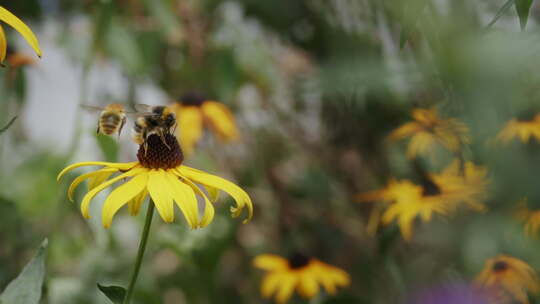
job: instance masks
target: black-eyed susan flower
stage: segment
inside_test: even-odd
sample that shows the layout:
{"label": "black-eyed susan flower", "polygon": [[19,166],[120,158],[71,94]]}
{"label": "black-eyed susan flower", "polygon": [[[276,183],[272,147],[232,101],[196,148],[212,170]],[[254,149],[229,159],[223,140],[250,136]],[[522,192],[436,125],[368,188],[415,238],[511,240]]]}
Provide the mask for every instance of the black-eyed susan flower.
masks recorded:
{"label": "black-eyed susan flower", "polygon": [[385,188],[378,190],[358,195],[356,199],[360,202],[379,201],[387,206],[380,217],[380,222],[386,225],[396,221],[405,240],[411,240],[413,233],[413,225],[416,218],[420,218],[424,222],[430,221],[434,215],[450,215],[461,205],[466,205],[478,211],[482,211],[485,207],[482,202],[486,195],[487,179],[486,181],[487,170],[467,162],[464,167],[464,176],[460,172],[459,161],[455,161],[439,174],[424,174],[421,178],[421,184],[416,184],[408,180],[401,180],[391,179]]}
{"label": "black-eyed susan flower", "polygon": [[452,152],[456,152],[460,150],[464,144],[468,143],[468,129],[466,125],[454,118],[442,119],[438,114],[436,108],[425,109],[420,108],[412,110],[413,121],[406,123],[393,131],[390,135],[390,140],[399,140],[410,137],[407,154],[409,158],[414,158],[419,155],[427,155],[432,152],[437,145],[441,145]]}
{"label": "black-eyed susan flower", "polygon": [[537,236],[538,231],[540,228],[540,209],[530,209],[527,205],[527,199],[523,199],[519,205],[516,215],[519,220],[523,222],[525,235],[533,236]]}
{"label": "black-eyed susan flower", "polygon": [[286,303],[291,297],[295,290],[303,297],[309,299],[315,297],[320,291],[320,285],[330,294],[335,294],[338,287],[348,286],[350,283],[350,277],[346,272],[338,268],[320,261],[314,258],[310,258],[300,254],[295,254],[287,259],[276,255],[268,254],[264,254],[254,258],[254,266],[268,272],[264,277],[261,286],[261,293],[263,297],[268,298],[274,297],[277,303]]}
{"label": "black-eyed susan flower", "polygon": [[232,112],[223,104],[219,102],[210,100],[197,93],[191,93],[183,95],[172,107],[178,120],[177,137],[180,138],[181,144],[187,155],[191,155],[200,139],[202,139],[204,128],[207,127],[223,142],[230,142],[238,139],[239,133]]}
{"label": "black-eyed susan flower", "polygon": [[506,143],[510,142],[513,138],[518,138],[521,142],[526,143],[534,138],[540,142],[540,114],[536,114],[531,117],[527,117],[525,116],[517,118],[512,119],[506,123],[506,124],[497,136],[497,140]]}
{"label": "black-eyed susan flower", "polygon": [[529,303],[527,292],[536,293],[540,292],[540,282],[534,269],[525,262],[519,259],[506,255],[500,255],[487,260],[483,269],[476,279],[476,283],[481,287],[486,289],[491,295],[494,303],[520,303],[524,304]]}
{"label": "black-eyed susan flower", "polygon": [[[6,23],[18,31],[34,50],[39,57],[42,53],[39,44],[38,40],[34,34],[28,26],[22,21],[20,19],[4,8],[0,6],[0,20]],[[7,41],[6,36],[2,27],[0,25],[0,64],[5,60],[7,51]]]}
{"label": "black-eyed susan flower", "polygon": [[[232,215],[237,218],[245,208],[248,212],[247,222],[252,216],[253,210],[252,202],[248,194],[238,186],[220,177],[192,168],[182,165],[183,159],[183,154],[176,138],[170,134],[165,135],[163,140],[156,134],[148,136],[146,149],[141,145],[137,155],[138,161],[126,163],[90,162],[77,163],[66,167],[58,176],[58,180],[68,172],[76,168],[86,166],[104,166],[101,169],[81,175],[74,180],[68,190],[68,197],[72,201],[74,191],[79,184],[86,180],[89,180],[89,190],[84,197],[81,204],[82,216],[89,218],[89,206],[93,198],[103,190],[121,181],[125,181],[108,195],[104,203],[102,211],[102,223],[107,229],[111,224],[113,217],[120,208],[127,204],[130,214],[136,215],[146,197],[150,196],[162,219],[169,224],[174,218],[174,203],[181,210],[190,228],[204,227],[212,221],[214,214],[214,208],[212,204],[217,198],[220,189],[232,196],[236,202],[236,206],[231,208]],[[198,206],[197,195],[204,200],[204,213],[200,216]],[[201,190],[197,184],[202,185],[209,194],[210,198]]]}

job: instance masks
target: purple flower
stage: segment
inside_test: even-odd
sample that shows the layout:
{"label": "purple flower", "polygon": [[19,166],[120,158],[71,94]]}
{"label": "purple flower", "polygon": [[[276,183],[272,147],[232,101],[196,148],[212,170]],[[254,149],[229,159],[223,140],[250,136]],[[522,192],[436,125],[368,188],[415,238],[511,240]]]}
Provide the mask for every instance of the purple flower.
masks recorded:
{"label": "purple flower", "polygon": [[445,285],[434,287],[417,294],[409,304],[489,304],[487,297],[485,293],[468,285],[460,283],[450,283]]}

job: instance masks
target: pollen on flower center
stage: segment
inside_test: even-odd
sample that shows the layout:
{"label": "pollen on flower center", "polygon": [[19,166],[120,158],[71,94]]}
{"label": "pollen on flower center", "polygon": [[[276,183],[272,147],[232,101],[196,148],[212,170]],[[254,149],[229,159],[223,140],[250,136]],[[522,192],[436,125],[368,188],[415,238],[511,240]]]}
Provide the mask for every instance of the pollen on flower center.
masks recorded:
{"label": "pollen on flower center", "polygon": [[504,271],[508,268],[508,264],[506,262],[502,261],[498,261],[493,264],[493,271],[497,273],[500,272]]}
{"label": "pollen on flower center", "polygon": [[146,139],[146,143],[140,145],[137,155],[137,157],[142,166],[152,169],[170,169],[180,166],[184,159],[184,156],[181,148],[175,136],[167,134],[162,138],[156,134],[152,134]]}
{"label": "pollen on flower center", "polygon": [[290,268],[293,269],[298,269],[303,267],[309,264],[310,258],[298,253],[295,253],[288,258],[288,263]]}

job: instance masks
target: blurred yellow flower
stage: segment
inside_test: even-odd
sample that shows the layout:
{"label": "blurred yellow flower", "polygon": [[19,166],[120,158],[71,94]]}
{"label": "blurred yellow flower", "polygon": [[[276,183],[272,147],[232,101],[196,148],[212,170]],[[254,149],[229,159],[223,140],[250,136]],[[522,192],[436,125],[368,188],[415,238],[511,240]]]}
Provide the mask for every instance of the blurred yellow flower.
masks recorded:
{"label": "blurred yellow flower", "polygon": [[[387,225],[396,220],[404,238],[409,241],[412,237],[414,220],[418,217],[425,222],[431,221],[433,214],[448,215],[454,212],[460,205],[464,204],[477,211],[485,211],[485,206],[481,201],[486,197],[486,188],[488,183],[486,179],[487,172],[485,168],[479,167],[469,162],[464,165],[463,175],[460,171],[460,162],[456,160],[452,163],[439,174],[425,174],[422,178],[420,186],[408,180],[399,180],[391,179],[386,187],[382,189],[361,194],[356,197],[358,202],[380,201],[388,206],[380,218],[380,222]],[[373,234],[374,219],[370,218],[370,229]],[[379,217],[376,208],[371,217]]]}
{"label": "blurred yellow flower", "polygon": [[506,255],[500,255],[486,261],[484,268],[480,274],[476,277],[476,282],[479,286],[484,288],[491,294],[494,299],[494,303],[518,303],[525,304],[529,303],[528,299],[527,292],[536,293],[540,292],[540,283],[536,273],[533,268],[523,261],[519,259]]}
{"label": "blurred yellow flower", "polygon": [[[0,20],[6,23],[12,27],[22,35],[23,37],[30,45],[33,48],[37,55],[41,57],[42,53],[39,44],[38,40],[34,34],[28,26],[22,21],[20,19],[4,8],[0,6]],[[0,25],[0,64],[5,60],[7,51],[7,41],[6,36],[2,27]]]}
{"label": "blurred yellow flower", "polygon": [[408,147],[407,156],[410,158],[414,158],[419,155],[427,155],[435,150],[436,145],[440,144],[452,152],[456,152],[460,150],[464,144],[469,143],[468,132],[466,125],[453,118],[445,119],[439,118],[436,108],[425,109],[419,108],[412,111],[412,116],[414,121],[406,123],[392,132],[389,137],[392,140],[400,140],[404,138],[411,137]]}
{"label": "blurred yellow flower", "polygon": [[320,289],[319,285],[323,286],[328,293],[334,295],[337,291],[337,287],[348,286],[350,283],[350,277],[346,272],[338,268],[322,262],[314,258],[307,257],[300,254],[296,254],[287,259],[276,255],[268,254],[264,254],[254,258],[254,266],[267,271],[261,285],[261,293],[264,298],[270,298],[274,295],[277,303],[286,303],[291,297],[295,290],[303,297],[309,299],[314,297],[319,293]]}
{"label": "blurred yellow flower", "polygon": [[232,112],[223,104],[216,101],[207,100],[205,97],[196,93],[189,93],[181,97],[179,101],[171,106],[178,119],[177,135],[187,155],[191,155],[200,139],[202,138],[204,128],[208,127],[221,141],[226,142],[237,140],[240,136]]}
{"label": "blurred yellow flower", "polygon": [[[139,161],[128,163],[86,162],[77,163],[66,167],[58,176],[58,180],[68,172],[79,167],[96,165],[104,168],[81,175],[74,180],[68,190],[68,197],[72,201],[75,188],[83,181],[89,180],[89,192],[84,196],[81,206],[82,213],[85,218],[89,218],[89,205],[91,201],[99,192],[120,181],[129,179],[110,193],[106,199],[102,211],[102,222],[105,228],[110,227],[114,215],[123,206],[127,204],[130,214],[136,215],[144,200],[149,194],[162,219],[169,224],[174,220],[173,201],[182,212],[190,228],[204,227],[210,223],[214,216],[214,208],[211,202],[216,201],[220,190],[224,191],[233,197],[236,202],[236,207],[231,207],[232,217],[238,217],[246,207],[248,211],[248,217],[244,223],[252,217],[253,209],[252,203],[248,194],[238,186],[222,178],[182,165],[183,157],[182,151],[175,137],[169,134],[165,135],[165,144],[159,136],[154,134],[148,137],[147,141],[148,145],[146,151],[141,145],[137,155]],[[196,193],[204,200],[204,214],[200,217]],[[211,201],[206,195],[195,183],[203,185],[210,195]],[[109,179],[115,172],[120,174]]]}
{"label": "blurred yellow flower", "polygon": [[515,118],[506,123],[504,127],[497,136],[497,140],[498,140],[506,144],[515,138],[518,138],[521,142],[526,143],[533,138],[540,141],[540,114],[536,114],[531,118],[527,118],[523,119]]}
{"label": "blurred yellow flower", "polygon": [[527,207],[526,200],[523,200],[518,208],[517,215],[518,219],[522,221],[524,225],[524,229],[525,233],[530,236],[536,236],[540,227],[540,210],[536,209],[531,209]]}

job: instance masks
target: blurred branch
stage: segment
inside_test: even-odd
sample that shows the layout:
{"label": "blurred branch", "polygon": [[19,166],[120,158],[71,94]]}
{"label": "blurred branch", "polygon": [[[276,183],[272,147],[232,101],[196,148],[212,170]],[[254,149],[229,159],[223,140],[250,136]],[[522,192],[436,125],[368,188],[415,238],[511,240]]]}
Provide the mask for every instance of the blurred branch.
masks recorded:
{"label": "blurred branch", "polygon": [[14,116],[4,127],[0,129],[0,134],[1,134],[8,130],[18,117],[16,116]]}
{"label": "blurred branch", "polygon": [[495,24],[512,6],[515,2],[515,0],[508,0],[498,11],[495,16],[492,20],[486,27],[487,28],[489,28]]}

